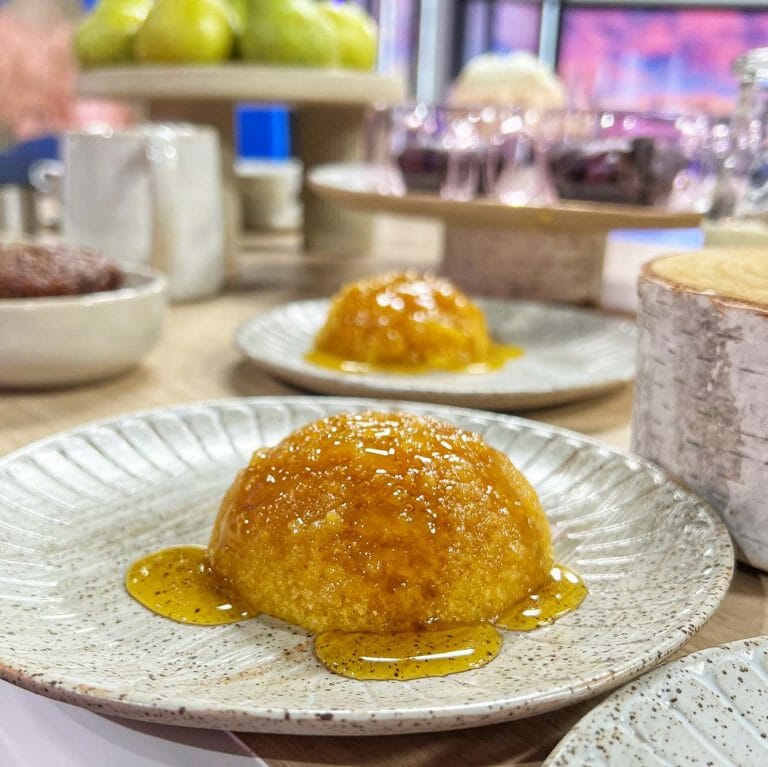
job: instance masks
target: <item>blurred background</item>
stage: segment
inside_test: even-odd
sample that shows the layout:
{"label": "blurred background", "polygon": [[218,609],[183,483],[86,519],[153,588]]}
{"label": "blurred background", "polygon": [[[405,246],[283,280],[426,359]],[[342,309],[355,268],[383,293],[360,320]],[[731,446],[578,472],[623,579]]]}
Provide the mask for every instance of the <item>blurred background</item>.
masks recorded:
{"label": "blurred background", "polygon": [[[565,83],[572,105],[675,112],[696,111],[716,116],[727,115],[733,104],[738,84],[729,68],[734,58],[747,49],[761,46],[768,38],[768,10],[763,3],[744,0],[714,4],[701,2],[659,3],[550,0],[367,0],[360,2],[380,23],[379,71],[399,74],[406,77],[411,95],[424,100],[437,100],[467,61],[481,52],[529,51],[554,67]],[[76,22],[95,0],[0,0],[0,146],[98,119],[120,123],[129,117],[124,107],[74,99],[75,64],[70,43]]]}
{"label": "blurred background", "polygon": [[[764,3],[748,0],[713,3],[685,0],[677,2],[574,0],[356,0],[379,23],[378,70],[382,74],[400,76],[406,83],[409,97],[428,102],[442,99],[465,64],[481,53],[528,52],[556,71],[563,83],[569,106],[705,115],[727,123],[737,102],[739,81],[731,66],[737,56],[768,41],[768,9]],[[35,217],[55,228],[60,213],[55,192],[44,178],[32,181],[36,195],[31,203],[30,170],[36,163],[59,159],[59,137],[66,131],[96,126],[121,127],[141,116],[125,103],[76,96],[77,66],[73,43],[76,28],[97,0],[0,0],[0,191],[7,199],[4,204],[5,228],[29,231],[26,219]],[[274,165],[265,169],[258,163],[280,161],[292,195],[300,183],[291,111],[278,104],[243,104],[233,110],[237,175],[251,180],[243,186],[245,228],[296,229],[302,218],[298,203],[292,201],[277,214],[259,218],[249,213],[263,208],[264,194],[256,182],[266,174],[274,177]],[[698,245],[701,234],[690,231],[682,244]],[[248,205],[248,194],[261,195]],[[35,202],[36,213],[27,211]]]}

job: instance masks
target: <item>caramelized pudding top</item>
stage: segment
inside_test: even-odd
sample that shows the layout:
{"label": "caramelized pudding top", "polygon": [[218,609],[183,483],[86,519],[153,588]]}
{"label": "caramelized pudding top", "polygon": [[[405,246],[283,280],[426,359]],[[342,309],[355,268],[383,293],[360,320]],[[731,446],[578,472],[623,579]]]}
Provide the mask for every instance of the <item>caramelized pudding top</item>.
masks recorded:
{"label": "caramelized pudding top", "polygon": [[448,280],[440,277],[409,271],[368,278],[344,286],[332,300],[327,320],[315,339],[315,352],[379,367],[410,369],[459,369],[475,363],[488,362],[493,346],[482,310]]}
{"label": "caramelized pudding top", "polygon": [[549,526],[533,488],[505,455],[485,443],[480,436],[432,418],[409,413],[339,414],[301,427],[275,446],[258,450],[224,497],[208,547],[208,561],[220,585],[238,596],[250,613],[267,613],[313,631],[407,631],[491,622],[546,581],[553,564]]}

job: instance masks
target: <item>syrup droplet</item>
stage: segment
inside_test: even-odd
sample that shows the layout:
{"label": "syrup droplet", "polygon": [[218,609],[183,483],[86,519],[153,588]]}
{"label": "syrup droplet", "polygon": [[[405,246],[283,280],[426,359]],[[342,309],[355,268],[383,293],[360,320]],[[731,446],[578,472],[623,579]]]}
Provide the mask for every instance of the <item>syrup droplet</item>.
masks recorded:
{"label": "syrup droplet", "polygon": [[139,559],[127,571],[125,582],[128,593],[144,606],[156,613],[179,622],[200,625],[218,625],[245,620],[253,615],[239,600],[231,598],[220,590],[211,572],[205,547],[197,546],[177,546],[160,550]]}
{"label": "syrup droplet", "polygon": [[534,592],[504,612],[494,624],[500,628],[518,631],[528,631],[554,621],[577,608],[588,594],[588,590],[580,577],[565,566],[557,564],[551,569],[548,580]]}
{"label": "syrup droplet", "polygon": [[404,680],[445,675],[480,667],[494,659],[500,650],[502,639],[498,631],[488,623],[447,629],[397,633],[323,632],[315,639],[315,652],[320,661],[331,671],[350,678],[365,680]]}
{"label": "syrup droplet", "polygon": [[455,372],[477,374],[487,373],[502,368],[509,360],[522,356],[524,352],[521,347],[496,344],[492,344],[487,360],[448,368],[437,368],[426,365],[420,366],[392,365],[380,365],[342,358],[330,353],[314,350],[306,353],[305,358],[310,363],[337,371],[348,373],[363,373],[380,372],[398,374],[421,374],[444,370]]}

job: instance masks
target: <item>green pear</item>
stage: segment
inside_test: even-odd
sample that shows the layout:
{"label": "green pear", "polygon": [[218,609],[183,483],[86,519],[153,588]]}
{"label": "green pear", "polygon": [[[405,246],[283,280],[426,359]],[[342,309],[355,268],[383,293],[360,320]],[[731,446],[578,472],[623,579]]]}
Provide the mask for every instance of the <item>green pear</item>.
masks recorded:
{"label": "green pear", "polygon": [[127,15],[133,15],[141,19],[145,19],[149,11],[154,4],[156,0],[101,0],[94,9],[92,13],[98,13],[105,10],[121,12]]}
{"label": "green pear", "polygon": [[229,11],[222,0],[158,0],[136,35],[134,43],[134,54],[137,60],[145,62],[172,62],[199,63],[225,60],[232,55],[235,43],[235,36]]}
{"label": "green pear", "polygon": [[335,29],[339,52],[339,65],[345,68],[365,70],[372,70],[376,63],[378,35],[378,29],[374,20],[360,7],[351,3],[337,4],[327,0],[318,4],[319,9],[333,25]]}
{"label": "green pear", "polygon": [[243,57],[250,60],[284,65],[331,66],[337,63],[337,45],[333,27],[313,0],[250,0],[248,21],[240,46]]}
{"label": "green pear", "polygon": [[226,10],[231,25],[235,35],[235,41],[233,53],[233,57],[240,57],[241,53],[241,41],[247,25],[248,13],[248,4],[249,0],[218,0]]}
{"label": "green pear", "polygon": [[131,60],[134,37],[152,8],[155,0],[103,0],[90,15],[83,20],[76,30],[74,42],[77,59],[84,68],[120,63]]}
{"label": "green pear", "polygon": [[219,0],[228,7],[228,12],[230,15],[230,20],[236,35],[241,36],[244,32],[247,24],[248,12],[248,0]]}

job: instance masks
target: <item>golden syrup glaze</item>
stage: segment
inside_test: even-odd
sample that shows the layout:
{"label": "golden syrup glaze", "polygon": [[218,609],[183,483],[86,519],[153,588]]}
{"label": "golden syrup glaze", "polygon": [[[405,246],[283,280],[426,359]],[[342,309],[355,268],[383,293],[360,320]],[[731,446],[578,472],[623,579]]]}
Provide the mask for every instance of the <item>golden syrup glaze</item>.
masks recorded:
{"label": "golden syrup glaze", "polygon": [[227,596],[212,575],[205,548],[200,546],[176,546],[159,550],[143,557],[132,564],[125,577],[125,585],[129,594],[141,604],[152,611],[178,622],[199,625],[218,625],[237,622],[254,616],[240,600]]}
{"label": "golden syrup glaze", "polygon": [[588,594],[588,590],[582,579],[570,569],[560,564],[556,564],[552,568],[546,581],[525,598],[504,611],[494,623],[499,628],[515,631],[529,631],[552,622],[578,608]]}
{"label": "golden syrup glaze", "polygon": [[315,640],[315,652],[318,658],[329,670],[342,676],[362,680],[405,680],[446,675],[484,666],[497,656],[502,644],[502,637],[491,624],[479,624],[472,626],[463,626],[450,629],[375,634],[364,632],[349,632],[329,631],[318,635]]}
{"label": "golden syrup glaze", "polygon": [[454,627],[492,621],[508,606],[530,594],[545,579],[553,564],[550,526],[533,487],[505,455],[476,434],[431,417],[399,412],[367,412],[355,414],[340,413],[303,425],[274,446],[258,449],[224,495],[208,544],[209,560],[214,572],[248,602],[255,613],[265,613],[316,634],[326,631],[395,632]]}
{"label": "golden syrup glaze", "polygon": [[500,369],[509,361],[523,355],[524,351],[521,347],[493,343],[490,348],[486,360],[466,364],[435,367],[428,365],[386,365],[346,359],[330,353],[313,349],[305,354],[304,359],[312,364],[338,372],[364,374],[376,372],[380,373],[416,375],[431,373],[438,371],[473,374],[484,374]]}
{"label": "golden syrup glaze", "polygon": [[530,629],[559,617],[584,599],[578,578],[554,563],[549,523],[533,487],[505,454],[485,442],[479,435],[431,417],[399,412],[370,412],[353,414],[339,413],[304,425],[273,446],[257,450],[225,494],[207,547],[175,547],[141,559],[130,570],[125,582],[130,593],[148,608],[183,623],[225,623],[264,613],[314,633],[317,657],[332,671],[355,678],[396,679],[437,676],[478,667],[494,659],[503,640],[494,625]]}
{"label": "golden syrup glaze", "polygon": [[[315,640],[315,651],[318,658],[331,672],[354,679],[377,680],[403,680],[446,675],[481,667],[493,660],[501,649],[502,637],[493,624],[482,623],[445,629],[383,633],[328,631],[320,633]],[[254,617],[240,601],[226,594],[207,562],[206,550],[199,546],[177,546],[160,550],[139,559],[128,570],[125,580],[127,592],[149,610],[176,621],[196,625],[217,625],[241,621]],[[529,631],[558,619],[579,606],[588,593],[583,581],[569,569],[555,564],[546,583],[504,612],[494,624],[499,628],[517,631]]]}

